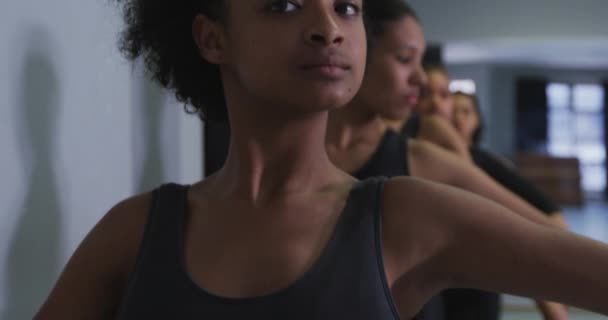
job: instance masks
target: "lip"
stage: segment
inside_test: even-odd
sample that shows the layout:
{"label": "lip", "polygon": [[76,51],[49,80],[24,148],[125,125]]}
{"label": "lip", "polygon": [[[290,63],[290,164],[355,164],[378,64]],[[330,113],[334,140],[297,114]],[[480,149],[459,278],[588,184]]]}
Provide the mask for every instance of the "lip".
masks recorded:
{"label": "lip", "polygon": [[417,94],[408,94],[406,97],[407,103],[413,106],[417,105],[419,100],[419,95]]}
{"label": "lip", "polygon": [[298,65],[300,70],[304,71],[313,75],[333,80],[337,80],[339,79],[352,69],[351,65],[341,58],[336,56],[320,56],[318,57],[310,58],[299,64]]}

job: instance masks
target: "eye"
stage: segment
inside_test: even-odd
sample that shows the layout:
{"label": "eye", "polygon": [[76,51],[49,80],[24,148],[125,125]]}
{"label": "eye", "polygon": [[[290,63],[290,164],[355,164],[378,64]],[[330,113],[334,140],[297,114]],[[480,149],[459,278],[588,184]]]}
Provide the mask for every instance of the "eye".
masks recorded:
{"label": "eye", "polygon": [[408,64],[412,62],[412,58],[410,57],[401,56],[397,56],[397,59],[400,63],[404,64]]}
{"label": "eye", "polygon": [[292,1],[280,0],[282,1],[275,1],[271,3],[266,6],[266,10],[270,12],[277,13],[284,13],[293,12],[301,8],[301,6],[297,4]]}
{"label": "eye", "polygon": [[352,3],[346,2],[345,2],[337,5],[336,5],[335,9],[339,14],[347,16],[356,16],[360,13],[361,9],[356,5]]}

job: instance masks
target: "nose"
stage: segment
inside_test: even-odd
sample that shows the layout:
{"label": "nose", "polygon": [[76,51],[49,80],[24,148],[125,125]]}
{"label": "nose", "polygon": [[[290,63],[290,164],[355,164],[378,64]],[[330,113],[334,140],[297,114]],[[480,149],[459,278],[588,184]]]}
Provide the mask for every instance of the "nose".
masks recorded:
{"label": "nose", "polygon": [[433,113],[437,113],[441,111],[440,108],[440,104],[441,104],[439,95],[435,94],[434,94],[431,100],[429,111]]}
{"label": "nose", "polygon": [[327,9],[322,9],[322,13],[320,15],[317,11],[314,17],[313,17],[309,27],[304,34],[305,41],[308,45],[316,47],[339,46],[344,42],[344,36],[335,19],[334,12]]}
{"label": "nose", "polygon": [[411,79],[411,83],[413,84],[421,87],[427,84],[427,77],[426,73],[420,64],[412,74]]}
{"label": "nose", "polygon": [[427,84],[427,79],[426,74],[424,70],[421,65],[418,65],[415,70],[411,73],[409,75],[407,79],[409,86],[414,88],[421,89]]}

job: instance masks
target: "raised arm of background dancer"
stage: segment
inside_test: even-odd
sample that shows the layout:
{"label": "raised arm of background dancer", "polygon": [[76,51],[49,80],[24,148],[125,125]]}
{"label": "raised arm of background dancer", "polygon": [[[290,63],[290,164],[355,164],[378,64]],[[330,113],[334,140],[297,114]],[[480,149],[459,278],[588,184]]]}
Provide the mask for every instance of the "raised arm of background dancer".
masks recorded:
{"label": "raised arm of background dancer", "polygon": [[452,153],[427,142],[414,140],[408,140],[408,153],[409,157],[408,162],[412,176],[450,185],[472,192],[499,203],[516,213],[532,221],[545,225],[555,226],[556,224],[541,212],[499,184],[478,168],[471,163],[465,161]]}
{"label": "raised arm of background dancer", "polygon": [[468,161],[472,162],[472,161],[469,149],[465,142],[459,135],[450,123],[441,117],[434,115],[423,115],[420,120],[420,127],[417,138],[431,142],[456,154],[460,157]]}

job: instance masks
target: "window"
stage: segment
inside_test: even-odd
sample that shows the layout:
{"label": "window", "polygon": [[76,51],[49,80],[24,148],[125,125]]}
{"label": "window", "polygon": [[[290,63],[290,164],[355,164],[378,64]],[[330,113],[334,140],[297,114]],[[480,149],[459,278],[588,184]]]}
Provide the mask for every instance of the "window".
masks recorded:
{"label": "window", "polygon": [[474,81],[470,79],[459,79],[455,80],[452,80],[449,85],[449,88],[450,92],[462,92],[467,94],[474,95],[476,92],[476,85]]}
{"label": "window", "polygon": [[548,122],[549,128],[549,139],[548,150],[551,155],[565,157],[576,157],[580,160],[583,189],[588,193],[603,192],[606,187],[606,151],[604,139],[604,113],[603,106],[605,93],[601,85],[589,84],[577,84],[551,83],[547,88],[547,92],[549,108]]}

